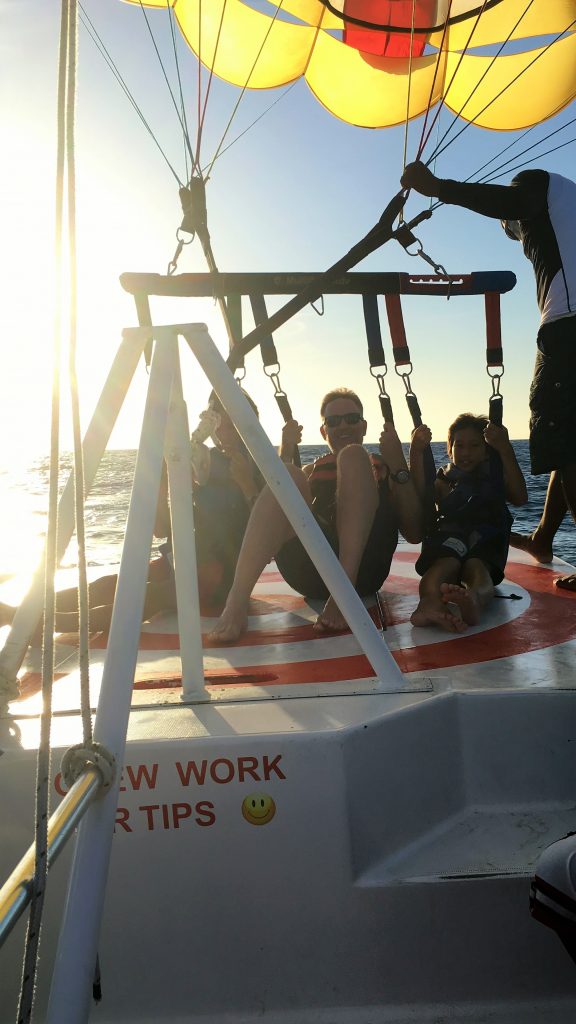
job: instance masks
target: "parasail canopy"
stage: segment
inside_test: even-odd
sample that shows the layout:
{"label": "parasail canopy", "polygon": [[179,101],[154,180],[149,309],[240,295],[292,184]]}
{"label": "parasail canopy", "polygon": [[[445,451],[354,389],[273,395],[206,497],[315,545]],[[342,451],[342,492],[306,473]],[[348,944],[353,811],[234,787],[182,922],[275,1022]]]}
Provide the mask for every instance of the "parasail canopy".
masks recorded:
{"label": "parasail canopy", "polygon": [[146,7],[171,7],[186,41],[203,64],[221,78],[241,88],[264,89],[287,85],[302,76],[319,101],[333,114],[348,123],[374,128],[396,125],[420,115],[440,100],[457,115],[482,127],[497,130],[515,130],[529,127],[557,114],[576,96],[576,0],[423,0],[282,0],[278,5],[259,0],[146,0]]}

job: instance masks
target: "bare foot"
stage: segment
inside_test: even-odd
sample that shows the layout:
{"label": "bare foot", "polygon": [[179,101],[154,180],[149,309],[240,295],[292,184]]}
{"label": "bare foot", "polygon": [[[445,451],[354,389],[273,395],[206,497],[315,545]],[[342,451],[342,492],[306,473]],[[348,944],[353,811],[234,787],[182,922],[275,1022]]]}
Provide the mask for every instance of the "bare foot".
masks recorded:
{"label": "bare foot", "polygon": [[448,632],[462,633],[467,629],[467,624],[463,619],[459,607],[453,612],[441,600],[423,599],[419,603],[412,615],[410,620],[412,625],[424,627],[429,626],[438,626]]}
{"label": "bare foot", "polygon": [[478,623],[480,616],[480,607],[476,594],[471,590],[463,586],[454,584],[444,583],[440,585],[441,599],[445,604],[450,603],[457,606],[463,619],[467,624],[474,625]]}
{"label": "bare foot", "polygon": [[247,628],[248,620],[246,609],[244,607],[238,608],[232,605],[227,605],[221,615],[213,630],[208,633],[207,640],[212,643],[227,644],[237,641]]}
{"label": "bare foot", "polygon": [[11,624],[13,620],[16,610],[13,606],[0,602],[0,627]]}
{"label": "bare foot", "polygon": [[510,535],[510,545],[516,548],[524,551],[531,555],[537,561],[543,564],[550,563],[553,559],[553,553],[551,545],[543,542],[539,537],[537,531],[527,535],[518,533],[512,531]]}
{"label": "bare foot", "polygon": [[322,611],[315,622],[313,629],[318,632],[325,631],[336,632],[350,629],[349,626],[334,601],[332,597],[329,597]]}
{"label": "bare foot", "polygon": [[556,587],[569,591],[576,592],[576,574],[566,576],[557,578],[554,582]]}

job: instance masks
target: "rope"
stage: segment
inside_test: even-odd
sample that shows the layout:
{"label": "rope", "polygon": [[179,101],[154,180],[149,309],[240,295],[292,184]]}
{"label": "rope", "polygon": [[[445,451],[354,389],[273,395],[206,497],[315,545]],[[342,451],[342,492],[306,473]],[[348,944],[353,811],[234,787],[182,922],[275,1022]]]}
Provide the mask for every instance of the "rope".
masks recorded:
{"label": "rope", "polygon": [[[563,125],[548,134],[543,138],[538,140],[534,143],[519,152],[513,157],[493,169],[489,174],[477,179],[479,182],[491,180],[496,176],[496,172],[500,171],[505,167],[512,163],[516,163],[519,158],[545,142],[563,130],[576,122],[576,116]],[[568,140],[569,141],[560,145],[564,146],[574,140]],[[537,158],[536,155],[533,159],[539,158],[539,153]],[[554,152],[554,149],[547,152]],[[526,132],[523,137],[528,133]],[[531,160],[526,162],[531,162]],[[483,168],[478,169],[482,170]]]}
{"label": "rope", "polygon": [[74,13],[74,35],[70,40],[70,62],[66,114],[66,149],[69,267],[69,362],[70,396],[73,432],[74,464],[74,496],[78,559],[79,656],[81,716],[85,743],[92,740],[92,724],[90,700],[89,663],[89,607],[84,507],[85,497],[84,462],[83,455],[78,382],[76,362],[77,350],[77,268],[76,203],[75,136],[75,109],[77,9]]}
{"label": "rope", "polygon": [[76,46],[77,14],[76,0],[63,0],[61,11],[58,87],[56,203],[55,231],[56,307],[54,331],[54,355],[52,401],[48,523],[46,544],[44,633],[42,667],[42,707],[36,781],[35,842],[36,853],[30,912],[25,945],[23,969],[17,1018],[18,1024],[27,1024],[31,1019],[35,993],[35,983],[47,871],[47,836],[50,768],[50,733],[53,677],[54,673],[54,629],[55,607],[54,577],[56,568],[57,511],[58,507],[60,383],[59,373],[61,345],[61,304],[63,293],[63,274],[64,264],[62,248],[64,196],[65,158],[67,133],[66,124],[70,107],[67,98],[74,95],[75,77],[74,61]]}
{"label": "rope", "polygon": [[94,768],[98,770],[102,778],[102,788],[109,788],[115,778],[116,764],[114,756],[106,747],[99,743],[91,741],[90,743],[83,743],[75,745],[67,750],[64,754],[61,763],[61,772],[64,785],[67,790],[71,789],[75,782],[87,769]]}

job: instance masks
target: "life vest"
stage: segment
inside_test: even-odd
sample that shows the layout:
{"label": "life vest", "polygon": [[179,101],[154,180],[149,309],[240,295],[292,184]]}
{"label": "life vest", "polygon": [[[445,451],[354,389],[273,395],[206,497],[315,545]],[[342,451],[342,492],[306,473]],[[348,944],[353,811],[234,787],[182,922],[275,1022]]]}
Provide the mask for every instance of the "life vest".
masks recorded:
{"label": "life vest", "polygon": [[437,500],[437,529],[442,532],[463,531],[473,531],[485,539],[491,536],[510,530],[513,519],[506,504],[503,468],[500,458],[495,450],[490,450],[488,457],[481,464],[470,471],[462,470],[451,463],[439,470],[437,477],[450,485],[450,493]]}
{"label": "life vest", "polygon": [[[337,459],[335,454],[329,453],[315,460],[308,480],[312,496],[312,504],[315,514],[331,524],[335,519],[336,505]],[[370,454],[370,459],[374,476],[378,486],[381,502],[384,495],[388,496],[389,492],[386,482],[388,471],[386,464],[380,455]]]}

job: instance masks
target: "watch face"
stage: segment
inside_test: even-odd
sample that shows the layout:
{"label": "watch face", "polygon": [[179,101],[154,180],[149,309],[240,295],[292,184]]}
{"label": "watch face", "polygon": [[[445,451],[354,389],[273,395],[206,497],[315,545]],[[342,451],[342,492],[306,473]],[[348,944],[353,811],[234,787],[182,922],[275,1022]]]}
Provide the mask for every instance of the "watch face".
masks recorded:
{"label": "watch face", "polygon": [[396,473],[392,473],[391,476],[394,481],[400,484],[403,484],[408,482],[410,478],[410,472],[406,469],[401,469]]}

